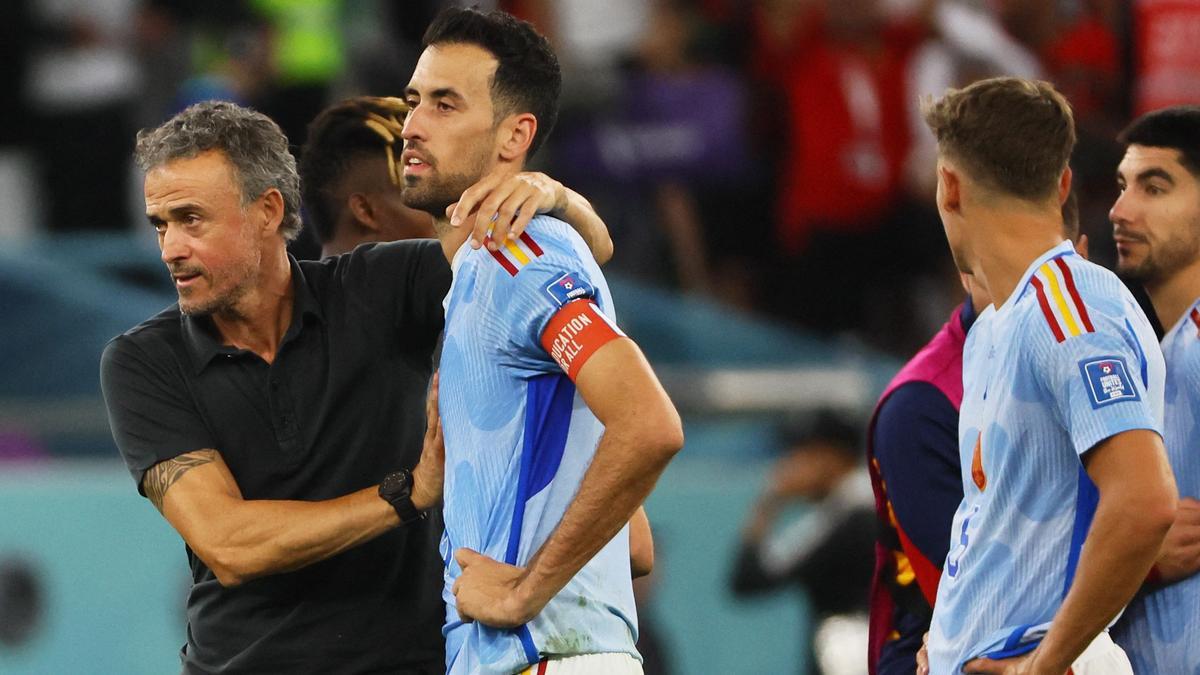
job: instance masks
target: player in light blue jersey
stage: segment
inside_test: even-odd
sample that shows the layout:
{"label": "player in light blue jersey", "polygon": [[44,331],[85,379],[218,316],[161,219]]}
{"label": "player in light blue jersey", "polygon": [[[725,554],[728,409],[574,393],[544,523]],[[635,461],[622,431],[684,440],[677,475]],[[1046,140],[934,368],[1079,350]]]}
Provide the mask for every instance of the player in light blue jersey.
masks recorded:
{"label": "player in light blue jersey", "polygon": [[[679,417],[637,347],[616,327],[611,294],[583,240],[561,221],[539,215],[515,238],[496,236],[480,246],[468,243],[468,231],[444,220],[449,205],[484,173],[518,172],[553,124],[560,80],[557,63],[545,40],[528,25],[502,13],[452,9],[442,13],[426,32],[424,50],[405,93],[410,110],[402,135],[406,204],[441,217],[434,226],[455,274],[446,303],[446,324],[440,376],[440,409],[446,442],[444,503],[447,622],[445,628],[448,673],[503,675],[520,672],[640,674],[627,524],[683,441]],[[475,215],[507,224],[518,218],[509,203],[488,197]],[[475,208],[463,202],[454,211],[454,219]]]}
{"label": "player in light blue jersey", "polygon": [[1082,259],[1062,237],[1061,206],[1069,191],[1071,175],[1067,163],[1076,138],[1069,104],[1048,84],[1011,78],[983,80],[924,105],[925,120],[939,141],[937,205],[959,270],[972,274],[993,300],[970,332],[964,350],[964,388],[959,431],[964,498],[953,519],[950,548],[939,585],[928,644],[929,669],[934,673],[1032,673],[1089,675],[1132,672],[1123,653],[1105,632],[1148,573],[1175,512],[1175,488],[1160,438],[1164,369],[1151,325],[1115,275]]}
{"label": "player in light blue jersey", "polygon": [[1126,650],[1137,673],[1179,673],[1190,675],[1200,672],[1200,558],[1200,420],[1200,107],[1176,107],[1150,113],[1133,122],[1119,137],[1128,147],[1116,175],[1121,194],[1110,211],[1118,257],[1118,272],[1144,284],[1161,324],[1167,328],[1161,343],[1167,369],[1165,405],[1164,440],[1181,498],[1174,525],[1168,534],[1151,579],[1114,628],[1114,638]]}

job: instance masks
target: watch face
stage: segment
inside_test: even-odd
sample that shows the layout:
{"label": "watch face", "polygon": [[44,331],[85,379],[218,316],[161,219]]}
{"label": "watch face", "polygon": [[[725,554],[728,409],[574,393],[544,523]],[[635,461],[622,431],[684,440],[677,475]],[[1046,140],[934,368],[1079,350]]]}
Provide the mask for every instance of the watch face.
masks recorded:
{"label": "watch face", "polygon": [[411,491],[411,483],[410,474],[406,471],[401,471],[387,475],[384,479],[380,486],[380,493],[390,500],[395,498],[409,495]]}
{"label": "watch face", "polygon": [[403,470],[385,476],[379,487],[379,495],[395,509],[401,521],[405,525],[425,517],[424,513],[416,509],[411,500],[412,477],[410,472]]}

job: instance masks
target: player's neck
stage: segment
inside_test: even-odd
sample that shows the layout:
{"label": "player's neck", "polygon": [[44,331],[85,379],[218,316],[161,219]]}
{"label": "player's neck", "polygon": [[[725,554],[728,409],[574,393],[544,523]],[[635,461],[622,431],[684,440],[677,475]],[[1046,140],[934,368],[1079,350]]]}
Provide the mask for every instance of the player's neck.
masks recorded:
{"label": "player's neck", "polygon": [[445,257],[448,262],[453,263],[454,256],[466,241],[472,230],[465,225],[457,227],[451,225],[448,218],[442,217],[434,217],[434,230],[441,245]]}
{"label": "player's neck", "polygon": [[230,310],[216,312],[212,316],[212,320],[220,335],[224,344],[253,352],[269,363],[273,361],[284,336],[291,323],[294,298],[291,269],[285,248],[281,247],[277,254],[272,251],[270,260],[264,258],[257,281]]}
{"label": "player's neck", "polygon": [[1161,325],[1166,329],[1171,329],[1200,296],[1200,256],[1186,266],[1159,282],[1147,282],[1145,286]]}
{"label": "player's neck", "polygon": [[977,277],[992,299],[995,306],[999,309],[1017,289],[1018,285],[1032,263],[1043,254],[1063,241],[1061,222],[1036,213],[1009,213],[994,214],[977,228],[981,240],[977,242]]}

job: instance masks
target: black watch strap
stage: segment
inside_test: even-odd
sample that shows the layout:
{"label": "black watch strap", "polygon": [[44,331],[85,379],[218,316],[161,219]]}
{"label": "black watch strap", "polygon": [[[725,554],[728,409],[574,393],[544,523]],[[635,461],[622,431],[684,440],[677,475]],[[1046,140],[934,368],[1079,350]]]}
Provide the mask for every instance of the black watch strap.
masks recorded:
{"label": "black watch strap", "polygon": [[412,501],[413,476],[409,470],[400,470],[384,477],[379,486],[378,492],[380,497],[386,501],[393,507],[400,519],[402,525],[408,525],[426,517],[426,513],[417,509]]}

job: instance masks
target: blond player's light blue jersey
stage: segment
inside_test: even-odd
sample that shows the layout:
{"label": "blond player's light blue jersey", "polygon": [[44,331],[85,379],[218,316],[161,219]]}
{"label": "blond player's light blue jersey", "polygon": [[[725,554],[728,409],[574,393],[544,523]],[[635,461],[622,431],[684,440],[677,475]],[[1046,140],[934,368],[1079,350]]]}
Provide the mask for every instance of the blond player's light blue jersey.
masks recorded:
{"label": "blond player's light blue jersey", "polygon": [[[1200,675],[1200,574],[1144,593],[1133,600],[1113,631],[1117,643],[1126,650],[1136,673],[1177,673],[1185,675]],[[1164,441],[1181,497],[1200,498],[1200,348],[1200,300],[1163,337],[1162,349],[1167,368],[1165,402]]]}
{"label": "blond player's light blue jersey", "polygon": [[[531,222],[525,235],[494,252],[461,247],[453,262],[453,283],[446,301],[445,337],[440,366],[440,408],[446,445],[443,556],[446,563],[444,598],[447,604],[446,637],[448,673],[513,674],[547,657],[597,653],[627,653],[636,658],[636,616],[632,592],[627,527],[605,546],[531,622],[510,631],[460,621],[451,589],[461,571],[452,554],[462,546],[509,564],[524,566],[561,521],[593,457],[604,428],[586,406],[558,362],[567,362],[580,350],[572,336],[589,321],[612,322],[615,318],[606,281],[581,238],[566,223],[540,215]],[[550,347],[542,338],[548,324],[567,304],[589,300],[595,304],[564,327]]]}
{"label": "blond player's light blue jersey", "polygon": [[1121,432],[1137,429],[1161,430],[1164,368],[1153,330],[1129,292],[1112,273],[1079,257],[1067,241],[1040,256],[1028,269],[1004,305],[983,311],[968,336],[964,352],[964,390],[959,431],[964,498],[953,519],[950,548],[939,585],[929,643],[931,673],[959,673],[964,662],[979,656],[1003,658],[1031,651],[1044,635],[1071,583],[1099,496],[1080,458],[1098,443]]}

